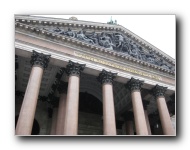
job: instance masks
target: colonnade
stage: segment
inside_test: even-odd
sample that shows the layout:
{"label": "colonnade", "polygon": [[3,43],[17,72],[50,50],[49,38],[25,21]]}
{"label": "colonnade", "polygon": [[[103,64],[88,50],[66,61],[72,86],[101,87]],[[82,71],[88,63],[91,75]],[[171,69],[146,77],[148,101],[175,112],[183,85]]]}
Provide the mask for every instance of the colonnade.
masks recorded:
{"label": "colonnade", "polygon": [[[58,135],[77,135],[78,129],[79,98],[80,78],[81,72],[85,69],[85,64],[76,63],[69,61],[66,67],[66,72],[69,77],[68,82],[68,87],[65,82],[60,84],[62,88],[58,89],[61,95],[60,97],[58,110],[54,110],[58,113],[54,113],[51,133]],[[44,69],[47,67],[49,61],[50,55],[46,55],[33,51],[31,59],[32,68],[21,109],[20,112],[16,128],[16,135],[31,135],[32,128],[36,107],[41,82]],[[102,70],[98,77],[98,81],[102,84],[103,106],[103,131],[104,135],[116,135],[116,123],[114,106],[113,85],[113,81],[117,74]],[[130,90],[131,94],[132,103],[134,116],[135,127],[137,135],[150,135],[151,133],[146,109],[143,108],[143,104],[141,96],[141,87],[144,82],[137,79],[132,78],[127,82],[126,87]],[[164,95],[166,88],[158,85],[156,85],[153,89],[157,104],[164,135],[174,135],[174,133]],[[133,130],[131,120],[126,120],[126,130],[128,134],[132,134]]]}

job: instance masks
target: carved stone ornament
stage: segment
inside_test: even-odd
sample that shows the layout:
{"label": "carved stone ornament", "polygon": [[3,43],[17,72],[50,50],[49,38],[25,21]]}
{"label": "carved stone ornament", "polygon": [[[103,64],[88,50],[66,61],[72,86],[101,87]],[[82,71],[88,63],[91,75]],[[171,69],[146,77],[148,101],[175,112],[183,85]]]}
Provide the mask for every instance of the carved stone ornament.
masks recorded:
{"label": "carved stone ornament", "polygon": [[69,60],[69,62],[67,66],[66,67],[66,72],[68,76],[73,76],[71,75],[80,76],[82,70],[83,71],[85,67],[85,64],[83,64],[75,63]]}
{"label": "carved stone ornament", "polygon": [[126,36],[125,37],[122,33],[116,32],[103,32],[99,33],[93,32],[87,32],[83,29],[78,31],[74,31],[70,28],[67,29],[67,30],[57,27],[55,28],[47,29],[43,28],[46,30],[53,33],[66,36],[73,38],[75,38],[86,43],[94,45],[101,46],[107,49],[116,51],[117,52],[121,52],[125,54],[140,60],[159,66],[163,68],[164,69],[171,70],[169,71],[175,72],[175,66],[173,66],[168,63],[159,57],[154,51],[150,50],[151,51],[146,51],[142,46],[138,44],[130,38]]}
{"label": "carved stone ornament", "polygon": [[61,93],[67,93],[68,83],[69,82],[60,81],[57,89],[61,95]]}
{"label": "carved stone ornament", "polygon": [[156,98],[160,96],[164,96],[167,89],[167,87],[163,87],[163,86],[156,85],[152,90],[155,97]]}
{"label": "carved stone ornament", "polygon": [[141,90],[141,86],[142,86],[144,81],[142,81],[138,79],[131,78],[130,81],[128,81],[127,85],[126,83],[126,88],[128,88],[131,92],[135,90]]}
{"label": "carved stone ornament", "polygon": [[97,78],[100,83],[101,81],[101,84],[108,83],[108,84],[112,84],[113,83],[113,79],[117,76],[117,73],[112,73],[107,71],[103,69],[101,73],[99,74],[98,78]]}
{"label": "carved stone ornament", "polygon": [[33,50],[32,56],[31,57],[31,61],[30,61],[33,67],[33,65],[34,65],[42,67],[43,69],[47,68],[49,61],[49,59],[51,55],[46,55],[42,53],[39,53]]}

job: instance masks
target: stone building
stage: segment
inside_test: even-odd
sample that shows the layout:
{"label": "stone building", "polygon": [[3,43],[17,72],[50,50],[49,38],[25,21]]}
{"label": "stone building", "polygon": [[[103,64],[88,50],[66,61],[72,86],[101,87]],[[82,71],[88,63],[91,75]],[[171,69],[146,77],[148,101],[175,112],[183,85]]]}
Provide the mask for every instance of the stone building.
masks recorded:
{"label": "stone building", "polygon": [[126,136],[130,135],[165,135],[176,136],[175,119],[175,60],[157,48],[117,23],[99,23],[95,22],[81,21],[74,17],[67,19],[62,19],[28,16],[16,15],[15,18],[15,135],[112,135],[122,135]]}

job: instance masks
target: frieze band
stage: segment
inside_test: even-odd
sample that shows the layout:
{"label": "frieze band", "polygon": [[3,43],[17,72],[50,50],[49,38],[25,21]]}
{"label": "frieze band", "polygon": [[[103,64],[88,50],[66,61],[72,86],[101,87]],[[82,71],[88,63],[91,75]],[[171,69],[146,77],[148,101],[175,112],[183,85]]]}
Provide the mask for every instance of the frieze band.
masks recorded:
{"label": "frieze band", "polygon": [[107,61],[105,61],[102,59],[97,58],[87,55],[76,52],[74,52],[74,55],[81,58],[96,62],[97,63],[103,64],[108,66],[112,67],[125,71],[129,72],[143,76],[151,78],[162,81],[162,78],[160,76],[152,75],[147,73],[132,69],[124,67],[125,66],[121,66]]}

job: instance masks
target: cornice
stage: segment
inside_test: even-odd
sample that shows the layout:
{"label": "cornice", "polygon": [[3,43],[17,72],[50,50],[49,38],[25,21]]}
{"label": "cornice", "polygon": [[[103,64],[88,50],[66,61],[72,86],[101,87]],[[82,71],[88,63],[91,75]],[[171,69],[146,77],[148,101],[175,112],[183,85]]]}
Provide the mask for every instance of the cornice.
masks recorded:
{"label": "cornice", "polygon": [[[72,43],[72,45],[78,46],[86,48],[104,53],[105,53],[112,56],[118,57],[121,59],[127,60],[132,62],[135,63],[152,68],[159,71],[167,73],[173,75],[176,73],[174,72],[163,68],[153,64],[147,63],[149,62],[142,61],[138,59],[132,57],[123,53],[118,52],[111,50],[105,48],[97,45],[92,45],[88,43],[81,41],[77,40],[79,39],[69,37],[51,32],[46,30],[40,29],[34,26],[26,24],[24,23],[30,22],[35,22],[36,25],[37,21],[38,20],[26,20],[16,19],[15,25],[16,27],[16,29],[20,29],[26,31],[39,35],[46,36],[50,38],[59,42],[70,43]],[[112,30],[115,31],[119,31],[123,32],[128,35],[128,33],[119,27],[119,24],[117,28],[113,28],[114,25],[108,25],[110,24],[106,25],[104,30],[106,30],[106,29],[110,31]],[[163,57],[166,60],[173,65],[175,65],[175,62],[171,60],[166,57]],[[43,21],[38,21],[39,24],[50,24],[50,22],[45,22],[47,21],[41,22]],[[89,28],[94,28],[95,26],[88,25]],[[158,56],[162,57],[162,55],[161,54]],[[54,26],[55,22],[52,22],[53,24]],[[71,26],[73,25],[74,27],[74,24],[71,24]],[[97,26],[98,28],[101,26]],[[86,27],[86,26],[87,25],[83,26]],[[77,21],[72,21],[75,22]],[[66,24],[61,24],[64,25]],[[156,54],[158,53],[157,51]],[[21,23],[22,21],[23,23]],[[102,26],[101,28],[103,28]],[[113,27],[110,27],[111,26]]]}

